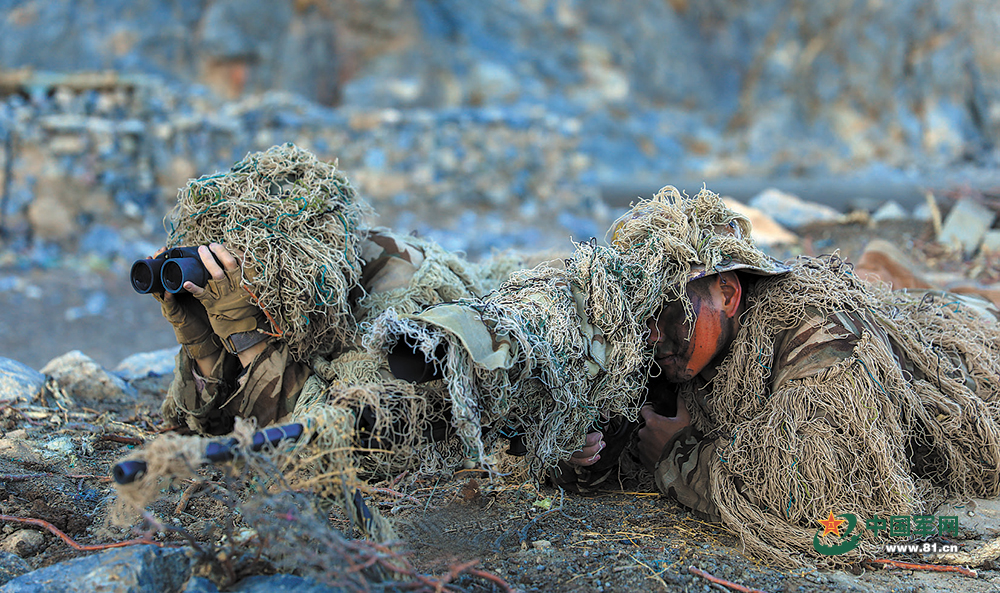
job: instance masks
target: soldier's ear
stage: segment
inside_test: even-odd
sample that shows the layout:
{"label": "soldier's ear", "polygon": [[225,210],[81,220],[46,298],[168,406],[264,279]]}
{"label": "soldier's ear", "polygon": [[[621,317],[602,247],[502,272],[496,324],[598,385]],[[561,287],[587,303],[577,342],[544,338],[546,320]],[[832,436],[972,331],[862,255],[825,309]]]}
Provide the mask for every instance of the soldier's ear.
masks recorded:
{"label": "soldier's ear", "polygon": [[722,310],[726,313],[727,317],[732,318],[738,313],[742,297],[742,286],[739,276],[734,272],[723,272],[718,275],[718,285],[723,297],[723,305]]}

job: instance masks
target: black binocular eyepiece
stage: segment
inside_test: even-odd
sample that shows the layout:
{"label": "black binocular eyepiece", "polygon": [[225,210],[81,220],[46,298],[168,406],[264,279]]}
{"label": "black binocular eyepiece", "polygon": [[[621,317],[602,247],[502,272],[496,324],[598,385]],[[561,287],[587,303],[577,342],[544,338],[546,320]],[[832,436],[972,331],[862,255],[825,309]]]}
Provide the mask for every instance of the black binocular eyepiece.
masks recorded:
{"label": "black binocular eyepiece", "polygon": [[152,292],[164,292],[177,293],[181,291],[184,283],[190,281],[199,286],[205,286],[209,276],[208,272],[205,268],[199,255],[197,247],[178,247],[167,250],[156,257],[136,260],[133,264],[130,271],[130,281],[134,289],[141,294],[146,294]]}

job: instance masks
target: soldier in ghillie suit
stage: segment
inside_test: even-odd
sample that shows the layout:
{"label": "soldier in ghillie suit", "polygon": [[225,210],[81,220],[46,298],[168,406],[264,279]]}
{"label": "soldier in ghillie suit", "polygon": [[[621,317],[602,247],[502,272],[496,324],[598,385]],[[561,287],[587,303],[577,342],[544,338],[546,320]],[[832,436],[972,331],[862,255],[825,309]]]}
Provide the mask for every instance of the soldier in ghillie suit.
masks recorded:
{"label": "soldier in ghillie suit", "polygon": [[[430,356],[440,340],[448,343],[447,371],[468,379],[452,379],[453,398],[461,390],[504,393],[512,401],[557,402],[519,413],[580,416],[602,427],[570,443],[581,448],[553,472],[558,483],[584,489],[610,485],[634,476],[638,460],[653,474],[660,490],[706,518],[724,523],[738,533],[749,551],[785,564],[802,555],[813,555],[817,521],[832,512],[860,517],[929,514],[944,498],[1000,495],[1000,310],[984,299],[932,291],[904,292],[860,280],[840,257],[800,258],[786,266],[755,248],[748,219],[726,208],[718,196],[704,189],[691,199],[666,186],[653,200],[640,202],[613,226],[609,249],[582,243],[563,271],[536,270],[514,275],[498,294],[479,303],[444,304],[397,320],[382,316],[372,331],[405,336]],[[547,465],[567,452],[528,436],[529,448]],[[837,559],[851,562],[878,549],[869,531],[856,550]]]}
{"label": "soldier in ghillie suit", "polygon": [[[930,514],[944,498],[1000,495],[1000,310],[984,299],[935,291],[894,291],[859,280],[850,265],[835,256],[799,259],[787,266],[774,262],[753,247],[746,219],[726,209],[716,195],[703,191],[690,200],[667,187],[654,200],[639,204],[613,227],[612,249],[652,262],[645,270],[662,299],[635,303],[637,308],[656,304],[649,318],[649,343],[655,365],[636,438],[637,455],[654,474],[659,489],[709,519],[720,520],[738,532],[749,550],[779,558],[812,550],[817,521],[832,513],[851,513],[864,520],[878,516]],[[597,482],[613,468],[592,454],[577,458],[572,478]],[[870,538],[862,542],[861,553],[875,551]]]}
{"label": "soldier in ghillie suit", "polygon": [[[509,473],[511,465],[580,489],[605,487],[650,471],[660,489],[690,508],[739,532],[748,550],[785,564],[812,552],[816,521],[832,512],[866,517],[926,513],[946,497],[1000,494],[1000,434],[996,401],[1000,390],[1000,312],[984,301],[937,292],[898,293],[857,279],[848,264],[835,256],[778,263],[755,247],[749,222],[706,189],[689,199],[670,187],[633,207],[612,229],[609,246],[585,241],[560,265],[544,265],[510,274],[511,263],[475,267],[429,243],[361,229],[358,206],[346,180],[287,147],[278,160],[300,162],[300,170],[274,172],[264,155],[254,155],[227,174],[190,183],[172,217],[174,244],[200,245],[211,279],[206,287],[188,286],[204,309],[179,309],[164,297],[164,311],[184,346],[164,413],[204,433],[225,432],[236,417],[268,422],[294,420],[313,426],[314,455],[299,455],[340,480],[320,493],[343,494],[342,479],[393,476],[404,468],[444,476],[465,464]],[[515,460],[503,452],[509,436],[521,438],[528,454]],[[876,549],[870,533],[846,561]],[[344,452],[352,447],[366,450],[362,457]],[[155,480],[146,480],[145,491],[155,493]],[[151,479],[174,470],[149,470]]]}

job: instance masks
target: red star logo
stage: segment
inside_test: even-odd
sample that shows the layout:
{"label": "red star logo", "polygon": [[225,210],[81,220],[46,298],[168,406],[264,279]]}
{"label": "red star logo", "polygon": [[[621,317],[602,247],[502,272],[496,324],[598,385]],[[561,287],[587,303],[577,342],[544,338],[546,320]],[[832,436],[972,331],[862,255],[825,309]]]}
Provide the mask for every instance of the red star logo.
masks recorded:
{"label": "red star logo", "polygon": [[832,533],[838,537],[841,537],[839,527],[842,524],[846,522],[846,520],[836,518],[831,510],[828,517],[826,520],[817,520],[824,528],[822,536],[825,536]]}

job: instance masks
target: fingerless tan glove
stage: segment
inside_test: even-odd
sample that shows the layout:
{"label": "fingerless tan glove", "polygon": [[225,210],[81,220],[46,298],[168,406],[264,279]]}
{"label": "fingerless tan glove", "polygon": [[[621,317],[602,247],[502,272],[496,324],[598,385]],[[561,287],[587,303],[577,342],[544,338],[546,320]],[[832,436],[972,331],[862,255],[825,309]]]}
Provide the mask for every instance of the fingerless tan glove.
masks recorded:
{"label": "fingerless tan glove", "polygon": [[219,280],[213,278],[208,281],[204,292],[196,297],[204,306],[213,331],[221,338],[223,346],[230,352],[235,354],[267,338],[267,334],[256,330],[267,331],[268,325],[266,318],[260,308],[253,304],[249,294],[241,285],[241,269],[225,270],[225,277]]}
{"label": "fingerless tan glove", "polygon": [[190,295],[175,294],[167,301],[161,294],[153,293],[154,297],[160,302],[162,315],[173,325],[175,335],[178,342],[191,358],[197,359],[213,356],[222,350],[221,343],[216,336],[210,323],[208,314],[203,306]]}

